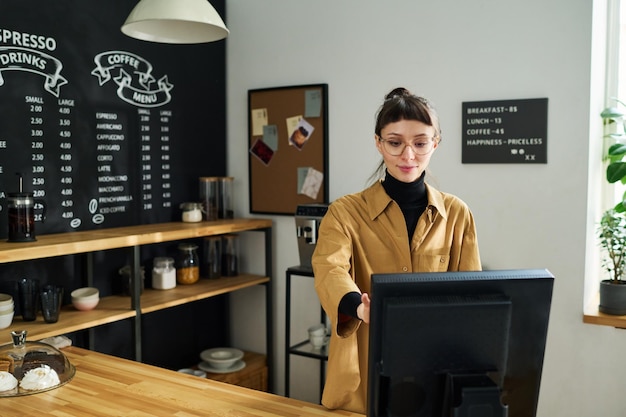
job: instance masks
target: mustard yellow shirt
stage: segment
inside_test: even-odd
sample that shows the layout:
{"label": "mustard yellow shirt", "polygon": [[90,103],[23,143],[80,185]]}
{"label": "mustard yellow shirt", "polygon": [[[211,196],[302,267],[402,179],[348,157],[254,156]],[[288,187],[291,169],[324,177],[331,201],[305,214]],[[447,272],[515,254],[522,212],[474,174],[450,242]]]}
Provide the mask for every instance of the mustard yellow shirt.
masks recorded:
{"label": "mustard yellow shirt", "polygon": [[353,292],[370,293],[370,278],[372,273],[461,271],[480,270],[481,266],[474,219],[467,205],[457,197],[437,190],[426,184],[428,204],[418,223],[409,245],[407,229],[403,214],[398,204],[389,197],[380,181],[360,192],[342,197],[331,203],[320,225],[317,245],[312,257],[315,287],[321,303],[332,324],[326,382],[321,403],[328,408],[334,409],[338,408],[361,413],[366,413],[367,395],[367,367],[369,326],[356,319],[337,325],[339,302],[346,293]]}

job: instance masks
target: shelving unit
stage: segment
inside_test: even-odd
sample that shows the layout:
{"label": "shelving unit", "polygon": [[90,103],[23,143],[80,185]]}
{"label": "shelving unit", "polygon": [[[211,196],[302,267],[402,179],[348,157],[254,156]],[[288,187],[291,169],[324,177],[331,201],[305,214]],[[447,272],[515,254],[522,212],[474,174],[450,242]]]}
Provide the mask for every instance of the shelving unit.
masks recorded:
{"label": "shelving unit", "polygon": [[[70,306],[63,306],[58,323],[46,323],[40,318],[33,322],[26,322],[16,316],[11,326],[0,333],[0,344],[11,343],[10,330],[27,330],[29,340],[35,340],[83,330],[126,319],[134,319],[135,359],[141,362],[141,315],[257,285],[264,285],[266,289],[266,338],[267,364],[269,369],[268,384],[272,391],[273,339],[271,285],[272,263],[272,221],[268,219],[229,219],[196,223],[175,222],[46,235],[38,236],[35,242],[14,243],[0,242],[0,264],[21,261],[85,253],[88,257],[88,286],[93,278],[92,252],[120,248],[130,248],[132,261],[131,284],[133,297],[115,295],[102,298],[95,310],[79,311]],[[242,274],[234,277],[225,277],[217,279],[202,279],[193,285],[179,286],[167,291],[145,289],[140,296],[140,264],[140,247],[150,244],[249,231],[259,231],[265,234],[265,275]]]}
{"label": "shelving unit", "polygon": [[[309,277],[313,279],[314,275],[311,269],[296,266],[286,269],[286,288],[285,315],[286,319],[285,332],[285,392],[285,396],[289,398],[290,384],[290,363],[291,355],[301,356],[315,359],[320,361],[320,400],[323,391],[325,379],[325,367],[328,356],[328,344],[320,349],[314,349],[308,340],[299,342],[291,346],[290,335],[291,297],[291,276]],[[322,324],[326,322],[326,314],[320,306],[320,316]]]}

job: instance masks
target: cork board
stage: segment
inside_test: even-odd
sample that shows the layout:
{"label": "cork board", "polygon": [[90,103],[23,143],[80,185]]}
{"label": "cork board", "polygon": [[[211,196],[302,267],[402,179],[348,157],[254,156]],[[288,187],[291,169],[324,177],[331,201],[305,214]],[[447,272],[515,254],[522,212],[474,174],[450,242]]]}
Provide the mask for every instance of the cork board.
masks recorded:
{"label": "cork board", "polygon": [[299,204],[328,203],[328,84],[312,84],[248,90],[249,168],[249,197],[251,213],[287,215],[294,215]]}

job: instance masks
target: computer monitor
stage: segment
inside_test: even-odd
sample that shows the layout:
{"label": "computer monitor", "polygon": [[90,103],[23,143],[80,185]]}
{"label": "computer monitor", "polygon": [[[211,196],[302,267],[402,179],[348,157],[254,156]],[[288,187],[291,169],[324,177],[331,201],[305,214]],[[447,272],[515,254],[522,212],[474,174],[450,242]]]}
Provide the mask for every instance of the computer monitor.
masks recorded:
{"label": "computer monitor", "polygon": [[474,417],[535,417],[544,356],[554,277],[549,271],[540,269],[461,272],[372,274],[371,293],[367,417]]}

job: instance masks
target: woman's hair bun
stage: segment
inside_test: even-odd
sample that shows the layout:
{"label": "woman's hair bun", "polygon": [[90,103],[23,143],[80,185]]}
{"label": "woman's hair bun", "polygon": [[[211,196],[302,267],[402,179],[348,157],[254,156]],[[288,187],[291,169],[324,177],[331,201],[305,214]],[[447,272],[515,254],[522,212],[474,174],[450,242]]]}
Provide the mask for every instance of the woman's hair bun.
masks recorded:
{"label": "woman's hair bun", "polygon": [[386,95],[385,100],[394,99],[392,98],[399,97],[403,97],[411,96],[411,94],[407,89],[402,87],[399,87],[394,89]]}

